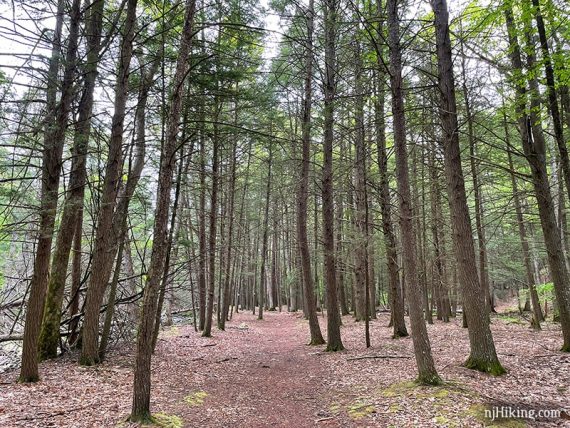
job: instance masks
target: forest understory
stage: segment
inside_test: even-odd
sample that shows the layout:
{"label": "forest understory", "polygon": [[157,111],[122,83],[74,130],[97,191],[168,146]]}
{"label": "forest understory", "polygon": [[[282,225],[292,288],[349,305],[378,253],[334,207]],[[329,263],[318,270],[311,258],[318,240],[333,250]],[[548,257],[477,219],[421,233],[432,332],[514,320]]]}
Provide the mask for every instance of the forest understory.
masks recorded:
{"label": "forest understory", "polygon": [[[258,320],[249,311],[236,314],[224,331],[216,331],[212,338],[200,337],[190,324],[180,324],[162,329],[152,367],[152,411],[159,426],[168,427],[381,427],[553,427],[570,425],[570,414],[562,413],[560,418],[516,419],[507,418],[493,421],[485,416],[485,410],[497,406],[508,406],[515,409],[562,409],[570,403],[570,383],[566,373],[570,354],[558,352],[560,331],[557,325],[544,324],[541,332],[532,331],[524,320],[504,313],[492,316],[492,329],[498,353],[508,373],[500,377],[493,377],[462,367],[469,350],[467,330],[462,328],[460,317],[446,324],[438,321],[428,327],[437,368],[444,381],[443,386],[433,387],[418,386],[412,382],[416,375],[411,338],[392,339],[388,313],[381,313],[371,323],[372,346],[366,349],[361,324],[344,315],[342,332],[346,350],[334,353],[324,352],[324,346],[307,346],[307,322],[300,313],[288,313],[284,307],[283,312],[265,312],[265,320]],[[130,409],[133,377],[133,349],[121,347],[111,351],[108,361],[96,367],[76,366],[77,355],[69,354],[59,359],[42,363],[40,367],[41,382],[34,384],[16,384],[17,372],[13,371],[0,375],[3,393],[0,397],[0,427],[133,427],[137,425],[126,422]]]}

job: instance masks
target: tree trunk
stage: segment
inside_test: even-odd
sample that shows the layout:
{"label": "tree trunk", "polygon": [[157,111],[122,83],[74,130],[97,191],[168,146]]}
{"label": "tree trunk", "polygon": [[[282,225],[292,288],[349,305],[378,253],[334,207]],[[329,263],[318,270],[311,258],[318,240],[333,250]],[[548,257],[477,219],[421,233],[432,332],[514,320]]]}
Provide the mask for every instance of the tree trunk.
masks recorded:
{"label": "tree trunk", "polygon": [[339,351],[344,349],[341,338],[340,329],[341,320],[339,311],[337,295],[335,257],[334,230],[333,168],[333,146],[334,102],[336,90],[335,67],[335,46],[337,19],[337,0],[324,0],[324,31],[325,59],[324,104],[323,168],[322,183],[323,236],[324,264],[324,276],[326,285],[327,309],[327,336],[328,340],[327,351]]}
{"label": "tree trunk", "polygon": [[69,328],[68,344],[73,346],[76,342],[78,336],[77,331],[79,322],[79,318],[74,316],[78,314],[79,309],[81,278],[81,258],[83,219],[83,209],[81,206],[76,218],[73,247],[71,290],[71,297],[69,315],[72,319]]}
{"label": "tree trunk", "polygon": [[567,193],[570,201],[570,160],[566,143],[564,139],[562,121],[558,101],[558,97],[554,73],[550,50],[543,17],[541,11],[539,0],[531,0],[535,20],[537,27],[542,55],[542,62],[544,66],[548,99],[548,109],[550,113],[554,130],[554,136],[559,150],[561,166]]}
{"label": "tree trunk", "polygon": [[205,140],[203,127],[203,123],[200,128],[200,185],[199,208],[199,264],[198,284],[199,320],[199,331],[204,330],[206,315],[206,264],[207,262],[206,229],[206,165]]}
{"label": "tree trunk", "polygon": [[272,168],[273,158],[273,153],[272,142],[269,143],[268,174],[267,176],[265,201],[263,223],[263,232],[261,254],[260,278],[259,286],[258,305],[259,303],[258,319],[262,321],[265,301],[265,296],[267,288],[266,262],[267,256],[268,239],[269,229],[269,209],[271,193]]}
{"label": "tree trunk", "polygon": [[[208,256],[208,279],[207,302],[204,328],[202,333],[202,337],[211,337],[211,333],[213,310],[213,305],[215,297],[215,284],[216,280],[215,273],[216,252],[217,224],[218,207],[219,155],[219,134],[218,125],[214,123],[214,128],[212,146],[213,146],[212,157],[212,187],[210,204],[209,227]],[[216,99],[215,103],[216,115],[216,119],[219,113],[219,105],[220,101]]]}
{"label": "tree trunk", "polygon": [[[237,141],[232,141],[232,148],[230,166],[229,200],[228,217],[229,221],[226,246],[226,261],[222,301],[221,315],[218,324],[218,328],[221,330],[225,330],[225,323],[227,319],[230,305],[231,293],[230,295],[232,255],[233,237],[234,215],[235,195],[235,191],[237,176]],[[235,122],[237,125],[237,102],[236,104]]]}
{"label": "tree trunk", "polygon": [[[354,96],[355,100],[354,130],[355,134],[354,142],[355,146],[355,160],[354,164],[355,186],[355,210],[354,214],[355,220],[355,240],[354,257],[355,265],[354,269],[355,275],[355,295],[356,307],[355,320],[359,321],[367,319],[368,315],[366,311],[366,273],[368,269],[366,212],[367,208],[366,185],[366,160],[364,118],[364,103],[362,83],[362,62],[359,42],[356,41],[354,62],[355,64],[355,80],[354,84],[355,90]],[[358,31],[358,25],[356,29]]]}
{"label": "tree trunk", "polygon": [[86,176],[86,159],[88,148],[95,83],[98,65],[102,27],[104,1],[98,0],[91,5],[86,19],[87,37],[87,57],[84,66],[84,88],[78,108],[78,121],[75,128],[74,138],[73,155],[69,184],[69,192],[64,204],[51,268],[43,319],[39,340],[38,350],[40,359],[54,358],[57,354],[57,350],[60,338],[60,325],[62,313],[62,307],[70,253],[79,213],[83,206],[83,202]]}
{"label": "tree trunk", "polygon": [[459,281],[462,286],[464,307],[468,324],[471,353],[466,363],[467,367],[497,375],[505,372],[498,359],[490,327],[488,314],[480,309],[485,307],[485,297],[482,292],[475,261],[475,253],[460,155],[459,138],[459,131],[456,102],[447,6],[446,0],[430,0],[435,16],[435,27],[439,76],[438,76],[441,99],[440,113],[443,130],[444,160],[448,189],[455,256],[458,262]]}
{"label": "tree trunk", "polygon": [[34,382],[39,380],[38,365],[38,341],[43,314],[48,280],[51,249],[58,199],[58,195],[63,149],[73,95],[80,19],[80,0],[74,0],[71,9],[67,55],[65,59],[65,69],[61,87],[61,99],[56,102],[57,88],[61,86],[57,79],[62,55],[61,40],[65,3],[59,0],[53,41],[52,55],[50,59],[47,82],[45,134],[44,132],[41,175],[41,193],[39,227],[34,265],[26,314],[23,341],[21,370],[19,378],[20,382]]}
{"label": "tree trunk", "polygon": [[476,161],[476,140],[473,128],[473,119],[467,83],[465,56],[463,49],[463,43],[461,43],[462,71],[462,85],[465,107],[465,111],[468,129],[469,150],[475,208],[475,216],[479,255],[479,276],[480,282],[485,298],[485,303],[487,312],[494,311],[492,303],[487,264],[487,254],[483,221],[483,203],[480,186],[478,168]]}
{"label": "tree trunk", "polygon": [[309,344],[314,345],[324,344],[325,342],[321,332],[317,316],[315,290],[311,269],[310,253],[307,235],[307,209],[310,159],[311,129],[312,85],[313,53],[314,7],[314,0],[309,0],[306,22],[307,28],[307,33],[305,59],[305,70],[304,95],[302,113],[302,158],[300,168],[300,176],[297,197],[297,210],[296,214],[297,238],[304,289],[306,313],[309,322],[310,338]]}
{"label": "tree trunk", "polygon": [[[551,273],[557,299],[560,305],[561,323],[564,342],[562,347],[563,351],[570,352],[570,299],[567,286],[570,282],[570,277],[568,273],[559,230],[556,220],[555,210],[546,167],[546,149],[541,127],[535,113],[537,104],[539,105],[536,80],[531,78],[529,83],[531,91],[531,105],[530,114],[526,113],[527,94],[526,87],[517,76],[515,83],[517,93],[516,112],[524,154],[530,166],[534,190],[538,205],[541,224]],[[514,70],[521,75],[523,70],[520,46],[518,40],[510,2],[506,0],[505,5],[505,15],[509,40],[511,62]],[[527,59],[531,70],[535,59],[530,48]],[[525,28],[526,38],[530,38],[529,28]]]}
{"label": "tree trunk", "polygon": [[387,0],[388,28],[388,39],[390,54],[390,77],[392,93],[392,106],[395,150],[396,154],[396,170],[399,196],[400,220],[403,260],[408,284],[407,288],[415,358],[418,370],[418,381],[423,384],[428,384],[432,385],[441,383],[434,364],[427,330],[422,311],[422,299],[416,262],[416,237],[414,233],[412,210],[412,199],[410,188],[408,166],[408,156],[406,144],[406,129],[402,82],[402,69],[400,45],[400,36],[397,0]]}
{"label": "tree trunk", "polygon": [[[404,301],[398,271],[396,239],[392,220],[388,171],[388,159],[386,149],[385,118],[384,110],[385,100],[384,65],[382,56],[383,50],[377,56],[378,60],[377,87],[378,93],[375,108],[375,118],[377,153],[377,160],[380,176],[380,183],[379,190],[382,219],[382,229],[384,237],[389,286],[388,290],[391,313],[391,322],[393,329],[393,338],[408,336],[404,316]],[[378,30],[380,40],[385,36],[381,20]],[[382,1],[378,0],[378,13],[382,13]]]}
{"label": "tree trunk", "polygon": [[532,304],[533,316],[531,321],[531,325],[534,329],[541,330],[540,322],[544,320],[537,291],[535,285],[533,270],[530,251],[519,194],[518,184],[514,172],[514,168],[511,151],[509,131],[506,119],[506,115],[503,115],[503,121],[507,146],[506,150],[507,152],[509,169],[513,194],[513,199],[521,243],[529,293]]}
{"label": "tree trunk", "polygon": [[80,365],[93,365],[99,362],[98,350],[99,330],[99,313],[111,272],[118,240],[113,224],[113,218],[115,214],[116,200],[120,184],[122,161],[123,137],[129,82],[129,72],[135,35],[137,0],[129,0],[127,4],[127,14],[125,20],[123,37],[119,61],[117,82],[115,89],[114,112],[112,122],[108,156],[105,171],[99,216],[97,222],[97,228],[90,281],[86,293],[82,345],[82,352],[80,358]]}
{"label": "tree trunk", "polygon": [[147,275],[143,298],[143,304],[137,342],[137,350],[135,364],[132,410],[130,420],[134,422],[146,422],[150,420],[151,357],[152,353],[152,338],[154,321],[157,305],[157,295],[159,290],[161,277],[163,270],[168,237],[167,231],[170,197],[177,144],[184,82],[187,73],[195,10],[195,0],[187,0],[185,8],[185,15],[183,28],[178,49],[178,57],[175,74],[173,80],[173,90],[170,104],[166,140],[161,154],[153,235],[154,239],[149,269]]}
{"label": "tree trunk", "polygon": [[[178,219],[180,194],[183,177],[187,176],[194,144],[190,144],[189,153],[185,161],[183,154],[180,156],[179,165],[175,182],[176,183],[168,236],[166,256],[159,293],[152,338],[152,353],[156,352],[155,351],[159,333],[165,296],[167,288],[171,286],[170,282],[171,280],[170,273],[171,259],[176,260],[177,254],[177,247],[176,243],[179,239],[181,219]],[[185,132],[183,132],[181,138],[182,142],[186,140]],[[183,123],[187,122],[187,108],[186,110]],[[175,247],[173,251],[173,243]]]}

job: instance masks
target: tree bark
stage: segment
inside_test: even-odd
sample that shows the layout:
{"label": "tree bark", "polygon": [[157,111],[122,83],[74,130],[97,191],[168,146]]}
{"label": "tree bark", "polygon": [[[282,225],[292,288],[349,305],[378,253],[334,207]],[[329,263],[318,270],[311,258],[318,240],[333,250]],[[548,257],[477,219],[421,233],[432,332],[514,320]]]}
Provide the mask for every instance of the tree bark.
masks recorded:
{"label": "tree bark", "polygon": [[491,296],[487,263],[487,256],[485,232],[483,221],[483,202],[480,188],[478,167],[476,161],[476,138],[474,134],[472,113],[467,82],[465,59],[465,55],[463,49],[463,43],[461,43],[462,67],[462,87],[464,99],[468,132],[470,165],[472,177],[474,199],[475,205],[475,217],[479,256],[479,278],[482,290],[485,296],[485,303],[487,312],[494,312]]}
{"label": "tree bark", "polygon": [[422,311],[422,299],[416,262],[416,236],[414,232],[412,209],[412,198],[410,188],[408,166],[408,156],[406,144],[406,129],[402,80],[402,66],[400,46],[400,36],[397,0],[387,0],[388,26],[388,39],[390,55],[390,77],[392,93],[392,106],[395,150],[396,154],[396,169],[399,197],[401,238],[404,267],[406,272],[409,307],[415,358],[418,370],[418,381],[423,384],[432,385],[442,383],[437,373],[431,352],[431,347]]}
{"label": "tree bark", "polygon": [[[382,229],[384,237],[389,286],[388,290],[391,313],[391,322],[393,329],[393,338],[404,337],[408,336],[404,316],[404,306],[403,295],[400,285],[396,239],[392,220],[388,171],[388,160],[386,148],[385,119],[384,109],[385,101],[385,93],[383,53],[383,48],[377,56],[378,63],[377,86],[378,93],[375,108],[375,118],[377,153],[377,160],[380,176],[379,196],[382,219]],[[378,39],[384,38],[382,20],[378,25]],[[382,14],[382,1],[378,0],[377,13]]]}
{"label": "tree bark", "polygon": [[533,317],[531,323],[532,327],[538,330],[541,330],[540,322],[544,320],[537,291],[535,286],[534,277],[531,259],[530,249],[527,237],[519,194],[518,186],[516,178],[513,172],[514,168],[509,142],[508,127],[505,120],[505,127],[507,143],[507,154],[513,192],[513,199],[516,215],[524,261],[530,299],[532,303]]}
{"label": "tree bark", "polygon": [[125,19],[123,36],[119,61],[117,82],[115,89],[114,112],[112,122],[108,156],[105,171],[99,216],[97,222],[97,228],[90,281],[86,294],[81,357],[79,361],[81,365],[91,365],[99,363],[98,347],[99,333],[99,314],[115,256],[118,237],[113,226],[117,195],[120,185],[122,158],[124,124],[129,86],[129,77],[135,34],[137,0],[129,0],[127,4],[127,14]]}
{"label": "tree bark", "polygon": [[154,229],[153,233],[154,239],[150,265],[147,275],[143,298],[143,304],[137,342],[137,349],[135,366],[132,410],[130,420],[134,422],[146,422],[150,420],[150,400],[152,341],[154,318],[157,306],[157,297],[163,270],[168,237],[167,231],[169,216],[169,206],[173,172],[175,164],[175,152],[177,147],[180,116],[184,83],[189,65],[188,60],[193,32],[193,25],[195,10],[195,0],[187,0],[185,7],[184,25],[180,38],[176,68],[173,80],[173,91],[171,97],[166,138],[160,161]]}
{"label": "tree bark", "polygon": [[300,166],[300,174],[297,198],[296,222],[298,243],[306,306],[306,314],[309,324],[310,340],[309,344],[314,345],[325,344],[321,331],[317,316],[315,289],[311,269],[310,253],[307,235],[307,214],[310,158],[311,130],[312,86],[313,54],[314,10],[314,0],[309,0],[308,9],[306,13],[307,37],[306,41],[304,95],[302,110],[302,140],[301,144],[302,158]]}
{"label": "tree bark", "polygon": [[19,382],[34,382],[39,380],[38,365],[38,341],[43,314],[48,281],[51,250],[58,199],[58,194],[64,142],[74,89],[73,84],[75,76],[80,18],[80,0],[72,2],[65,70],[61,86],[61,98],[57,103],[58,73],[62,60],[61,41],[65,2],[59,0],[53,41],[52,55],[49,62],[46,102],[46,116],[43,146],[41,176],[41,193],[39,227],[35,258],[25,321],[20,375]]}
{"label": "tree bark", "polygon": [[[531,77],[529,82],[531,91],[531,106],[530,113],[526,114],[527,94],[526,85],[522,82],[523,66],[520,46],[518,42],[517,31],[512,12],[512,7],[510,1],[506,0],[504,4],[505,16],[510,48],[510,56],[515,78],[515,85],[517,96],[515,108],[524,154],[530,166],[534,190],[538,205],[540,218],[548,260],[557,299],[560,306],[561,324],[563,336],[563,351],[570,352],[570,298],[567,287],[570,282],[570,277],[568,273],[559,230],[556,220],[555,210],[546,167],[546,149],[540,123],[536,118],[535,108],[538,102],[537,85],[536,81]],[[530,48],[527,59],[532,70],[534,59]],[[525,28],[527,42],[530,37],[529,28]]]}
{"label": "tree bark", "polygon": [[86,178],[86,160],[90,133],[95,83],[97,75],[102,27],[104,0],[97,0],[89,6],[86,22],[87,44],[87,57],[84,66],[84,77],[85,81],[83,91],[78,108],[78,121],[75,128],[72,163],[69,184],[69,192],[64,204],[51,268],[43,319],[38,346],[40,359],[54,358],[57,354],[57,350],[60,339],[60,325],[62,313],[62,307],[70,253],[76,229],[77,219],[82,208]]}
{"label": "tree bark", "polygon": [[[217,123],[215,123],[214,128],[212,146],[213,144],[212,157],[212,187],[210,204],[209,227],[208,254],[208,278],[207,301],[204,329],[203,328],[202,337],[211,337],[211,332],[213,311],[213,307],[215,296],[215,285],[216,279],[215,275],[216,249],[218,204],[219,158],[219,132]],[[220,101],[216,100],[215,105],[217,119],[219,112],[219,105]]]}
{"label": "tree bark", "polygon": [[545,25],[540,6],[539,0],[531,0],[535,20],[537,27],[542,55],[542,62],[544,67],[548,100],[548,109],[551,115],[554,132],[554,135],[558,148],[564,181],[569,201],[570,199],[570,160],[566,143],[564,139],[562,120],[558,103],[558,97],[554,73],[554,68],[551,57],[550,49],[546,32]]}
{"label": "tree bark", "polygon": [[207,262],[206,229],[206,162],[204,130],[203,131],[203,123],[199,131],[200,135],[200,185],[199,208],[199,261],[198,286],[199,318],[199,330],[202,331],[204,329],[206,316],[206,266]]}
{"label": "tree bark", "polygon": [[337,21],[337,0],[324,0],[324,31],[325,59],[324,104],[324,122],[323,153],[324,157],[322,177],[322,202],[323,224],[324,274],[326,284],[327,322],[327,351],[339,351],[344,349],[340,332],[340,316],[337,295],[335,257],[334,230],[333,168],[333,142],[334,106],[336,89],[335,68],[335,45]]}
{"label": "tree bark", "polygon": [[258,317],[259,321],[263,319],[263,313],[265,302],[265,296],[267,288],[266,262],[267,256],[268,239],[269,229],[269,209],[271,193],[272,166],[273,162],[273,153],[272,142],[269,142],[269,156],[267,165],[268,167],[268,173],[267,177],[265,199],[263,223],[263,230],[261,254],[260,276],[258,302],[259,306]]}
{"label": "tree bark", "polygon": [[480,309],[485,307],[485,298],[482,291],[475,262],[475,252],[461,162],[459,142],[459,130],[456,101],[447,5],[446,0],[430,0],[435,16],[435,27],[439,76],[438,76],[441,99],[440,113],[443,130],[444,163],[448,189],[455,256],[458,262],[458,273],[459,281],[462,286],[464,306],[468,327],[471,350],[470,355],[465,364],[467,367],[497,375],[505,372],[498,359],[490,327],[488,314]]}
{"label": "tree bark", "polygon": [[[354,164],[355,188],[355,221],[356,231],[354,254],[355,265],[354,269],[355,277],[355,320],[360,321],[368,318],[366,307],[366,278],[368,267],[368,261],[367,248],[368,242],[366,218],[367,205],[366,186],[366,160],[364,118],[364,103],[362,83],[362,64],[359,40],[356,40],[354,62],[355,66],[354,73],[355,102],[354,129],[355,160]],[[357,25],[356,29],[357,33],[359,29]]]}

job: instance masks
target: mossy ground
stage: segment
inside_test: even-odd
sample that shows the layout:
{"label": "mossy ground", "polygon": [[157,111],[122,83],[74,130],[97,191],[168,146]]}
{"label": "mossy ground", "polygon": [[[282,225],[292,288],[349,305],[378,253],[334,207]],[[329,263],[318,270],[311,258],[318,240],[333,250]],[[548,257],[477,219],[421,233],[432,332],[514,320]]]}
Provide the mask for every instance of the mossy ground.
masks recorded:
{"label": "mossy ground", "polygon": [[157,413],[152,415],[151,420],[153,424],[159,427],[164,428],[182,428],[183,424],[183,419],[176,415],[172,415],[164,413]]}
{"label": "mossy ground", "polygon": [[493,420],[487,417],[485,413],[486,410],[490,409],[490,406],[480,403],[470,406],[464,413],[464,415],[472,417],[482,424],[486,427],[491,428],[524,428],[528,426],[523,420],[515,419],[499,419]]}
{"label": "mossy ground", "polygon": [[352,419],[357,420],[361,419],[374,413],[376,413],[376,409],[374,405],[369,403],[362,399],[358,399],[348,406],[347,411],[348,414]]}
{"label": "mossy ground", "polygon": [[378,390],[379,395],[388,401],[387,406],[387,414],[394,414],[412,411],[420,411],[432,415],[432,422],[441,427],[456,428],[463,426],[467,415],[459,415],[451,409],[456,401],[472,401],[480,398],[475,393],[469,390],[456,381],[447,381],[435,386],[426,386],[412,380],[408,381],[396,382]]}
{"label": "mossy ground", "polygon": [[197,391],[188,395],[184,398],[184,402],[191,406],[200,406],[204,403],[204,399],[209,395],[204,391]]}
{"label": "mossy ground", "polygon": [[498,315],[499,320],[500,318],[504,323],[509,324],[514,324],[523,325],[527,323],[525,320],[521,319],[521,317],[509,315],[507,314]]}

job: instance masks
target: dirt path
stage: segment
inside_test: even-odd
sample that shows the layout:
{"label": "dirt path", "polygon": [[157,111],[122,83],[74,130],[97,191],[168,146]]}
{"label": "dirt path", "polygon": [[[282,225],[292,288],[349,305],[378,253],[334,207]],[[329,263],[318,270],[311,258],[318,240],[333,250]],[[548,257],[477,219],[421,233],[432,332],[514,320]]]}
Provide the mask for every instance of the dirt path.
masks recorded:
{"label": "dirt path", "polygon": [[[225,333],[214,329],[214,338],[202,338],[189,325],[168,327],[161,334],[152,367],[152,410],[166,428],[266,427],[469,427],[498,426],[484,418],[484,410],[490,406],[509,406],[520,409],[570,409],[569,355],[558,352],[560,332],[556,325],[547,325],[541,333],[532,332],[525,323],[514,322],[509,318],[494,318],[493,332],[499,355],[509,373],[498,379],[462,368],[469,347],[465,328],[461,328],[460,319],[447,324],[439,322],[428,327],[437,368],[446,382],[443,386],[435,388],[418,387],[410,381],[416,376],[411,338],[391,340],[387,313],[371,322],[372,348],[365,349],[362,323],[356,323],[348,316],[343,318],[342,337],[347,350],[339,353],[326,353],[323,346],[307,347],[308,325],[299,314],[265,312],[265,320],[259,321],[250,313],[240,313],[228,324]],[[17,372],[0,374],[0,428],[21,427],[133,427],[124,421],[130,412],[134,355],[129,349],[120,348],[110,353],[107,362],[97,367],[83,368],[76,364],[76,354],[43,363],[40,369],[42,381],[32,386],[15,383]],[[508,427],[549,427],[568,426],[570,415],[536,420],[508,421]]]}
{"label": "dirt path", "polygon": [[[177,409],[189,426],[221,426],[219,422],[224,421],[224,426],[273,427],[300,427],[307,426],[317,419],[324,406],[323,399],[325,386],[322,381],[327,376],[326,369],[315,357],[315,353],[323,349],[304,345],[307,341],[306,325],[297,317],[286,313],[266,312],[264,321],[255,320],[250,313],[238,315],[228,327],[229,336],[218,334],[212,339],[201,339],[202,346],[216,343],[216,354],[213,358],[206,353],[204,357],[187,365],[200,380],[201,390],[208,394],[204,399],[205,412],[196,411],[198,406],[188,413],[188,407]],[[188,387],[197,388],[195,382]]]}

